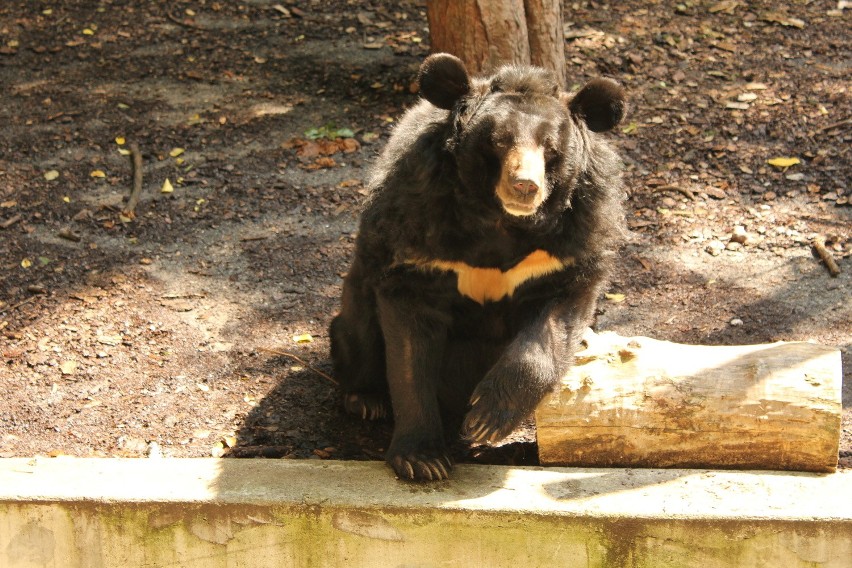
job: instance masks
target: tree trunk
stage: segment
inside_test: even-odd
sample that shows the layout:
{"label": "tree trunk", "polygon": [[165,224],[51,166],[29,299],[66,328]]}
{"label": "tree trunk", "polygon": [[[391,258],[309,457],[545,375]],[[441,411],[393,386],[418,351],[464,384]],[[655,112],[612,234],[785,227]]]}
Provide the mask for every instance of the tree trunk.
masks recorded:
{"label": "tree trunk", "polygon": [[564,38],[562,9],[560,0],[524,0],[525,13],[529,40],[530,58],[531,64],[552,70],[556,75],[560,85],[565,88],[566,83]]}
{"label": "tree trunk", "polygon": [[837,465],[841,417],[841,357],[838,349],[807,343],[781,343],[745,346],[700,346],[676,344],[642,337],[624,338],[610,333],[588,336],[589,348],[577,354],[576,363],[555,394],[546,399],[536,411],[540,463],[554,465],[783,469],[826,472],[833,471]]}
{"label": "tree trunk", "polygon": [[427,7],[432,51],[450,53],[462,59],[470,72],[475,73],[490,72],[503,63],[516,63],[540,65],[554,72],[560,85],[565,85],[565,62],[561,7],[559,0],[428,0]]}

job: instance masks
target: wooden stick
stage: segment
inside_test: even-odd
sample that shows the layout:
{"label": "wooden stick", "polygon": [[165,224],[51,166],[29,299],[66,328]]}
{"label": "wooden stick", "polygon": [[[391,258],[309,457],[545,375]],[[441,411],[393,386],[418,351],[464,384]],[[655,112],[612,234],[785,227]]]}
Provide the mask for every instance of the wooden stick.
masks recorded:
{"label": "wooden stick", "polygon": [[13,305],[3,310],[3,311],[7,313],[13,311],[26,304],[36,299],[39,295],[33,295]]}
{"label": "wooden stick", "polygon": [[545,400],[536,411],[540,463],[548,465],[733,468],[833,471],[837,465],[841,420],[841,361],[839,349],[802,342],[739,346],[695,346],[608,333],[587,335],[588,348],[577,354],[576,362],[556,393]]}
{"label": "wooden stick", "polygon": [[21,220],[22,216],[19,214],[17,214],[12,217],[0,223],[0,228],[5,229],[9,228]]}
{"label": "wooden stick", "polygon": [[265,352],[280,356],[288,357],[296,361],[308,369],[325,378],[339,387],[339,382],[329,375],[312,366],[299,357],[294,354],[273,349],[260,347],[259,350]]}
{"label": "wooden stick", "polygon": [[187,20],[182,19],[175,15],[166,7],[166,13],[168,18],[173,22],[179,25],[190,29],[202,31],[206,31],[206,29],[202,27]]}
{"label": "wooden stick", "polygon": [[135,216],[135,210],[141,195],[143,185],[142,174],[142,156],[138,144],[132,141],[129,145],[133,177],[133,185],[131,193],[126,206],[122,213],[126,216],[132,218]]}
{"label": "wooden stick", "polygon": [[846,119],[820,128],[816,130],[817,133],[821,133],[840,127],[852,124],[852,119]]}
{"label": "wooden stick", "polygon": [[693,192],[687,188],[672,184],[668,184],[670,185],[665,185],[654,187],[652,191],[656,192],[667,191],[676,191],[681,193],[687,197],[691,200],[695,201],[695,196]]}
{"label": "wooden stick", "polygon": [[288,446],[282,446],[237,446],[229,448],[225,451],[225,457],[238,458],[257,458],[278,459],[285,458],[293,453],[293,448]]}
{"label": "wooden stick", "polygon": [[830,252],[826,247],[825,242],[825,238],[822,236],[817,236],[812,240],[812,245],[819,256],[829,271],[830,275],[833,277],[837,277],[841,271],[839,267]]}

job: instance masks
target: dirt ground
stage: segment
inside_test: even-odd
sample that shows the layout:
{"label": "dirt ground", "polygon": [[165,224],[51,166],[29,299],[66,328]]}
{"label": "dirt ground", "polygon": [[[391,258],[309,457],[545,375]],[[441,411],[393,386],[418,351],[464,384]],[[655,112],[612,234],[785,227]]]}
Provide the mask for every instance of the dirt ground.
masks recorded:
{"label": "dirt ground", "polygon": [[[0,456],[257,456],[320,459],[380,459],[392,428],[386,423],[366,424],[343,415],[334,383],[314,370],[329,373],[327,325],[335,312],[352,249],[368,168],[400,113],[416,100],[415,70],[429,50],[424,2],[251,0],[154,2],[60,0],[48,3],[8,0],[0,4],[0,385]],[[713,2],[565,2],[570,89],[597,75],[613,76],[626,86],[633,105],[625,124],[610,136],[627,162],[631,237],[597,321],[597,328],[688,343],[733,344],[807,339],[842,349],[845,385],[841,464],[852,468],[852,232],[850,12],[835,1]],[[533,428],[528,425],[498,451],[456,449],[461,461],[536,463]],[[122,214],[132,187],[131,159],[125,154],[133,142],[141,148],[143,191],[134,215]],[[811,250],[820,235],[843,272],[834,279]]]}

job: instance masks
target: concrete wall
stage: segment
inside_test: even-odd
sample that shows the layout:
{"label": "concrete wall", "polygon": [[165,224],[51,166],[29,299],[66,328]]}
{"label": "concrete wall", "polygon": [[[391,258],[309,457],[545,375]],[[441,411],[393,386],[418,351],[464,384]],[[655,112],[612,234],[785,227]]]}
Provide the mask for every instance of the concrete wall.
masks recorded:
{"label": "concrete wall", "polygon": [[0,459],[0,568],[46,567],[317,567],[546,566],[635,568],[696,567],[852,567],[852,473],[821,475],[771,472],[723,472],[664,470],[458,467],[453,480],[430,486],[399,483],[382,463],[269,460],[89,460],[83,459]]}

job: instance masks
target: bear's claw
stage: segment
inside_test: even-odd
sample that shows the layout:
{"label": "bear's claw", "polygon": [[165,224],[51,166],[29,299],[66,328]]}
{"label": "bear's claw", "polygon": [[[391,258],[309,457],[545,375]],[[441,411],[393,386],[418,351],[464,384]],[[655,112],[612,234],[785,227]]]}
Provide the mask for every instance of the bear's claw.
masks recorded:
{"label": "bear's claw", "polygon": [[462,434],[465,439],[474,444],[496,443],[509,435],[527,416],[517,410],[509,407],[493,395],[492,391],[478,389],[472,398],[472,407],[465,418],[462,428]]}
{"label": "bear's claw", "polygon": [[388,417],[388,404],[385,398],[378,395],[367,393],[347,393],[344,398],[344,408],[348,413],[370,421],[382,419]]}
{"label": "bear's claw", "polygon": [[449,473],[453,468],[453,463],[450,457],[444,452],[440,450],[428,450],[419,452],[395,455],[388,460],[398,477],[403,480],[410,481],[437,481],[449,479]]}

